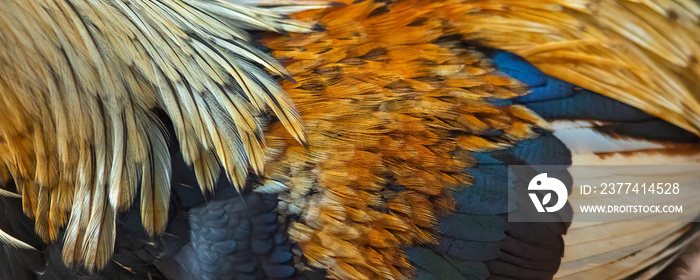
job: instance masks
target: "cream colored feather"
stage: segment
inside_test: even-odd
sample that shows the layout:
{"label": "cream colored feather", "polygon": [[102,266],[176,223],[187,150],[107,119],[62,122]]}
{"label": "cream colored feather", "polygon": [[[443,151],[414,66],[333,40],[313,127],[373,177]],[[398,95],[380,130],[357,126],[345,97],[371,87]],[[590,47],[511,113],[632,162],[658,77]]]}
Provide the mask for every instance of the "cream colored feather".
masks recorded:
{"label": "cream colored feather", "polygon": [[[250,168],[255,172],[263,172],[263,150],[261,122],[255,117],[269,106],[298,141],[305,141],[301,120],[293,104],[270,75],[288,76],[288,72],[272,58],[256,48],[247,31],[304,32],[313,29],[313,24],[290,20],[277,9],[269,9],[217,0],[150,0],[138,1],[116,0],[97,1],[77,0],[0,0],[0,121],[0,170],[16,183],[26,214],[35,219],[37,233],[47,241],[56,241],[60,228],[66,226],[63,256],[65,263],[81,263],[90,269],[101,269],[111,257],[114,244],[116,214],[128,208],[140,196],[143,225],[149,234],[160,234],[166,225],[170,191],[170,154],[167,149],[166,134],[153,111],[162,109],[172,122],[185,162],[194,165],[202,191],[211,191],[221,170],[241,189]],[[23,247],[4,233],[0,232],[0,239]],[[306,6],[314,9],[321,4]]]}
{"label": "cream colored feather", "polygon": [[[700,144],[687,144],[683,145],[628,138],[616,138],[600,133],[598,128],[605,123],[560,121],[553,124],[554,135],[564,142],[571,151],[573,166],[598,166],[613,165],[618,166],[613,175],[600,172],[580,172],[572,174],[575,187],[577,180],[587,180],[578,176],[587,174],[620,181],[633,181],[642,178],[670,178],[686,187],[682,196],[652,197],[636,197],[632,203],[670,205],[684,205],[683,213],[677,215],[677,222],[658,222],[659,218],[651,214],[647,216],[640,216],[631,223],[622,214],[615,221],[599,222],[573,222],[564,237],[565,247],[563,259],[555,279],[622,279],[654,265],[638,279],[649,279],[669,263],[662,260],[675,256],[683,246],[696,235],[691,223],[700,213],[700,206],[692,203],[700,197],[700,189],[692,188],[698,184],[697,167],[700,162]],[[578,206],[594,203],[600,203],[600,198],[611,204],[631,204],[630,197],[625,195],[611,196],[596,194],[590,196],[582,195],[579,191],[573,190],[568,200],[574,210],[574,215],[580,212]],[[675,168],[661,168],[651,172],[647,169],[635,168],[625,169],[619,166],[650,164],[658,165],[675,165]],[[646,170],[645,174],[639,174],[639,170]]]}
{"label": "cream colored feather", "polygon": [[12,236],[1,230],[0,231],[0,242],[7,244],[16,248],[32,250],[36,250],[35,248],[28,244]]}

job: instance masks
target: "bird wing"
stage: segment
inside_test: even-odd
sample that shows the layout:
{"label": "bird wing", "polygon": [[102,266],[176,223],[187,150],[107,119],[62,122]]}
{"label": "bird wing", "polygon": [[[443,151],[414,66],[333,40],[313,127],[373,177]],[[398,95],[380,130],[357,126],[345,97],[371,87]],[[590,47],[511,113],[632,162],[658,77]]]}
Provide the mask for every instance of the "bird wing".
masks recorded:
{"label": "bird wing", "polygon": [[[575,224],[566,238],[567,223],[508,223],[506,216],[511,207],[504,199],[508,165],[570,164],[583,159],[601,163],[600,151],[577,149],[581,142],[598,142],[612,153],[631,152],[645,160],[693,151],[697,137],[671,124],[697,133],[697,102],[691,93],[697,80],[692,50],[693,39],[650,40],[643,35],[670,23],[693,35],[693,3],[685,2],[670,10],[655,1],[533,2],[521,1],[346,1],[347,6],[296,14],[304,22],[320,21],[325,31],[280,37],[270,35],[264,42],[289,71],[254,47],[245,30],[304,31],[314,27],[278,15],[323,5],[312,1],[300,6],[281,4],[259,9],[218,1],[33,1],[4,0],[0,12],[0,62],[9,66],[0,70],[0,143],[0,178],[17,189],[5,189],[3,200],[22,195],[23,211],[35,220],[37,233],[47,242],[58,238],[60,228],[68,224],[62,253],[65,263],[82,263],[90,269],[105,267],[114,247],[115,214],[132,206],[136,198],[147,236],[161,232],[167,221],[173,175],[169,140],[160,121],[171,121],[185,164],[193,164],[197,183],[204,192],[213,189],[222,168],[235,187],[244,186],[249,168],[267,180],[256,190],[279,194],[278,219],[289,224],[288,235],[302,248],[305,266],[337,279],[403,278],[414,275],[421,279],[501,278],[540,278],[588,276],[611,277],[658,271],[695,232],[682,222],[653,228],[624,228],[612,223],[591,227]],[[190,262],[210,261],[183,278],[228,272],[223,269],[257,273],[258,264],[227,267],[216,261],[235,252],[254,252],[267,276],[291,276],[292,253],[267,258],[272,242],[252,239],[277,232],[268,202],[240,210],[241,198],[232,196],[230,203],[208,204],[187,214],[193,233],[207,232],[183,252]],[[498,53],[476,48],[485,46],[507,49],[523,55],[545,73],[516,58],[500,60]],[[578,134],[556,126],[556,120],[585,120],[590,125]],[[591,245],[578,238],[602,227],[614,233]],[[259,229],[240,232],[231,222],[259,220]],[[621,29],[619,20],[604,16],[617,8],[632,19]],[[241,244],[213,239],[220,232],[239,234]],[[1,224],[0,239],[16,236],[18,228]],[[38,270],[31,265],[1,277],[22,276]],[[269,74],[297,79],[278,86]],[[641,112],[647,119],[638,124],[623,118]],[[277,117],[265,128],[266,105]],[[11,259],[17,250],[3,245],[0,249]],[[196,251],[193,244],[201,244],[217,252]],[[617,236],[617,232],[630,229],[637,235]],[[575,85],[615,98],[605,99]],[[603,116],[623,117],[598,124]],[[140,239],[119,246],[142,246]],[[645,131],[662,131],[655,139]],[[665,21],[639,22],[661,16]],[[636,269],[661,264],[644,272]],[[508,72],[514,60],[521,64]],[[606,247],[611,241],[624,247]],[[643,154],[652,145],[657,151]]]}
{"label": "bird wing", "polygon": [[[574,11],[564,5],[546,5],[522,1],[400,1],[388,3],[380,1],[348,1],[348,6],[296,14],[297,18],[318,20],[326,29],[323,33],[274,38],[263,41],[296,77],[298,84],[284,83],[309,128],[309,150],[304,149],[272,125],[267,136],[272,160],[266,174],[282,194],[281,214],[291,220],[290,237],[299,243],[310,267],[323,269],[334,279],[399,278],[414,274],[420,279],[444,279],[500,277],[528,278],[571,277],[584,270],[603,278],[627,276],[672,257],[693,235],[694,229],[685,222],[666,224],[659,228],[645,224],[637,228],[611,222],[598,228],[609,233],[593,245],[578,240],[584,224],[573,224],[574,234],[563,237],[570,225],[563,223],[508,223],[504,216],[511,210],[504,199],[508,165],[581,164],[582,155],[575,145],[609,146],[608,153],[641,152],[641,157],[626,157],[628,162],[656,162],[651,153],[677,164],[697,164],[693,151],[697,150],[693,108],[697,101],[688,93],[697,80],[660,59],[642,67],[615,56],[619,50],[601,40],[611,38],[650,57],[657,55],[622,36],[602,32],[597,42],[577,44],[562,35],[550,35],[541,30],[568,34],[567,25],[530,24],[532,10],[545,9],[548,16],[574,18]],[[488,46],[519,52],[523,49],[540,47],[534,56],[550,50],[546,46],[577,50],[532,61],[536,67],[521,59],[492,57],[497,68],[490,67],[488,55],[470,48]],[[556,125],[562,120],[602,121],[601,127],[589,127],[590,134],[568,134],[555,125],[549,133],[538,129],[549,125],[538,120],[540,116]],[[457,174],[460,168],[449,169],[450,158],[472,175],[466,180],[456,176],[453,182],[436,174]],[[455,104],[483,104],[489,111],[457,111],[460,121],[453,120]],[[494,118],[512,109],[520,113],[506,113],[510,128],[500,126]],[[580,75],[595,75],[596,80],[570,78],[579,67],[583,68]],[[599,26],[596,18],[583,16],[573,19]],[[492,77],[515,77],[521,84],[496,80]],[[583,151],[584,155],[602,160],[600,151]],[[668,82],[687,87],[684,91],[669,90]],[[452,151],[432,147],[453,142]],[[661,64],[674,70],[673,74],[657,69]],[[638,235],[621,237],[622,229]],[[562,40],[568,43],[548,44],[546,40]],[[619,74],[628,84],[616,83]],[[515,93],[503,95],[500,87]],[[523,84],[531,93],[521,94]],[[639,152],[653,145],[656,150]],[[619,5],[637,5],[619,0]],[[467,153],[466,159],[453,155]],[[452,183],[466,187],[453,189]],[[617,3],[601,1],[600,5]]]}
{"label": "bird wing", "polygon": [[[698,184],[697,167],[700,162],[700,146],[696,135],[634,107],[544,74],[522,58],[509,53],[498,53],[492,57],[501,71],[527,84],[531,90],[530,94],[516,99],[516,103],[526,106],[551,123],[554,137],[570,152],[571,164],[575,166],[613,166],[614,176],[607,177],[610,181],[633,180],[633,173],[624,173],[623,166],[653,164],[659,167],[644,174],[650,178],[672,178],[683,185],[684,194],[679,196],[635,198],[636,203],[644,201],[650,204],[665,203],[671,205],[685,204],[700,197],[697,188],[692,187]],[[625,222],[625,215],[619,215],[620,220],[604,222],[573,222],[563,239],[565,245],[562,262],[554,279],[619,279],[631,276],[643,279],[651,278],[672,261],[680,250],[697,236],[697,226],[691,223],[700,211],[691,207],[685,207],[683,213],[674,216],[676,222],[660,222],[658,217],[649,216],[632,222]],[[573,191],[568,198],[576,216],[578,205],[591,202],[589,197]],[[606,203],[623,205],[630,203],[629,196],[607,197]],[[600,172],[593,174],[576,172],[571,179],[586,182],[589,176],[604,176]],[[664,165],[673,166],[667,169]]]}

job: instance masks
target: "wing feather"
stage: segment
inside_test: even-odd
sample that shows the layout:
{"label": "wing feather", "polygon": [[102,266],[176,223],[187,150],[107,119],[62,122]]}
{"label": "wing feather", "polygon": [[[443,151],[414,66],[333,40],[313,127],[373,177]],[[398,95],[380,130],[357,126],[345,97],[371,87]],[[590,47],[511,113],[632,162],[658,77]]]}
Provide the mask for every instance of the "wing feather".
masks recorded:
{"label": "wing feather", "polygon": [[700,25],[700,4],[691,0],[668,1],[654,0],[643,1],[631,0],[551,0],[535,2],[524,0],[494,1],[483,0],[479,1],[460,1],[473,8],[470,12],[459,15],[457,21],[470,23],[462,26],[460,32],[488,46],[515,52],[531,62],[545,73],[629,104],[692,132],[699,133],[700,123],[700,66],[697,62],[700,57]]}

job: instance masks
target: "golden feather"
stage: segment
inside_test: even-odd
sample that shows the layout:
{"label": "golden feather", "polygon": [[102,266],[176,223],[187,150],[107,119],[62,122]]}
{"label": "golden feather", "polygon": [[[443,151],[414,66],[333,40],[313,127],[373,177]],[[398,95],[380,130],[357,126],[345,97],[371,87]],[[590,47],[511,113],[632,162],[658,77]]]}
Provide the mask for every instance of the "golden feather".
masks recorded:
{"label": "golden feather", "polygon": [[[167,150],[166,133],[160,126],[154,110],[162,110],[172,122],[185,160],[194,166],[203,192],[212,190],[221,165],[225,174],[240,188],[245,182],[249,166],[256,172],[262,172],[263,162],[262,124],[255,116],[270,106],[297,140],[304,141],[302,124],[294,105],[270,75],[290,76],[277,61],[256,48],[247,31],[252,30],[307,32],[314,25],[289,19],[277,10],[234,4],[221,0],[127,1],[39,0],[35,1],[3,0],[0,4],[0,112],[0,168],[3,172],[3,182],[14,180],[22,197],[24,212],[35,220],[37,233],[47,241],[55,242],[59,229],[66,226],[63,256],[65,263],[80,263],[93,270],[102,268],[110,259],[114,244],[115,214],[130,207],[135,198],[140,197],[142,219],[147,232],[158,235],[166,226],[170,189],[170,154]],[[23,246],[1,232],[0,239]]]}
{"label": "golden feather", "polygon": [[494,1],[486,0],[462,0],[461,3],[471,11],[457,15],[453,20],[468,23],[460,25],[460,32],[470,39],[474,39],[488,46],[515,52],[531,62],[545,73],[626,103],[695,133],[700,133],[700,39],[700,4],[691,0],[667,1],[650,0],[646,1],[626,0],[549,0],[536,2],[525,0]]}

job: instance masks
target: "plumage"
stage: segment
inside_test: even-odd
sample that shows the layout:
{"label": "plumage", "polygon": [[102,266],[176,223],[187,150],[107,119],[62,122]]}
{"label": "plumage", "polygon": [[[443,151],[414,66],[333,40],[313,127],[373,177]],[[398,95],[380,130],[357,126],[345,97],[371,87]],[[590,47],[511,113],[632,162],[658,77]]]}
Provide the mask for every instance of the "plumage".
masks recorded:
{"label": "plumage", "polygon": [[[435,242],[434,231],[436,219],[453,208],[448,190],[471,180],[459,172],[474,162],[467,156],[456,156],[461,152],[498,149],[508,146],[514,141],[536,135],[531,129],[545,123],[530,111],[519,106],[494,106],[488,103],[489,98],[512,98],[526,92],[516,81],[494,74],[492,66],[480,63],[482,54],[461,48],[457,41],[431,42],[448,33],[451,25],[438,22],[442,15],[428,6],[423,13],[413,13],[415,3],[403,2],[391,7],[368,1],[334,9],[318,15],[310,14],[307,18],[317,18],[326,29],[326,36],[318,38],[302,34],[263,41],[278,57],[286,62],[297,83],[287,82],[283,85],[299,109],[310,137],[308,150],[290,149],[279,158],[271,158],[268,177],[289,185],[289,192],[282,195],[284,202],[305,210],[294,215],[291,235],[300,245],[311,266],[328,269],[329,276],[338,279],[352,279],[362,275],[372,278],[404,279],[413,273],[400,249],[406,246]],[[288,138],[288,145],[298,145],[279,127],[272,126],[267,137]],[[369,221],[353,215],[350,209],[367,212]],[[500,137],[486,137],[494,130],[505,131]],[[415,45],[421,46],[421,54],[407,53]],[[463,120],[461,116],[478,116],[471,121]],[[293,179],[299,175],[307,179],[298,182]],[[410,24],[422,18],[422,24]],[[375,11],[387,8],[383,14]],[[308,60],[321,62],[311,65]],[[381,186],[396,185],[395,189]],[[306,65],[298,70],[297,64]],[[459,83],[466,80],[472,84]]]}
{"label": "plumage", "polygon": [[700,8],[695,1],[617,1],[613,0],[597,1],[519,1],[461,1],[467,6],[471,6],[473,12],[460,14],[467,23],[460,26],[462,33],[488,46],[511,51],[525,58],[546,74],[626,103],[692,132],[697,133],[698,113],[698,70],[696,61],[700,47],[695,35],[700,31],[697,25]]}
{"label": "plumage", "polygon": [[262,125],[255,115],[268,105],[298,140],[304,141],[300,120],[293,105],[268,73],[288,77],[287,72],[273,59],[255,48],[245,30],[308,31],[313,26],[303,23],[294,23],[276,12],[222,1],[148,1],[140,2],[118,1],[96,2],[72,1],[2,1],[1,45],[3,110],[9,113],[2,118],[3,164],[19,187],[24,203],[24,212],[35,219],[37,231],[45,241],[56,242],[59,228],[68,226],[64,255],[65,261],[83,263],[91,269],[101,269],[112,254],[115,214],[129,208],[140,188],[143,223],[150,234],[160,233],[166,224],[169,198],[169,155],[164,138],[168,137],[158,123],[154,110],[162,110],[172,121],[186,162],[195,166],[202,191],[211,191],[219,171],[219,160],[225,161],[224,172],[239,188],[243,186],[249,164],[257,173],[262,171],[262,147],[258,135]]}
{"label": "plumage", "polygon": [[[391,0],[330,1],[188,0],[162,1],[0,0],[0,206],[0,260],[0,279],[291,279],[530,279],[649,278],[665,270],[698,235],[694,220],[700,209],[692,206],[675,223],[659,223],[652,214],[639,221],[520,223],[507,219],[516,209],[533,207],[509,201],[507,197],[527,195],[513,184],[543,171],[560,176],[571,194],[559,217],[570,218],[581,214],[576,206],[592,198],[571,192],[574,182],[584,178],[568,166],[637,164],[686,165],[674,170],[677,179],[695,186],[700,120],[698,51],[700,6],[694,1],[570,0]],[[694,189],[676,197],[646,198],[645,202],[688,203],[700,197]],[[603,174],[627,178],[669,176],[661,170],[644,173]],[[511,165],[523,165],[527,174],[511,174]],[[624,203],[630,198],[610,197],[611,202]]]}

